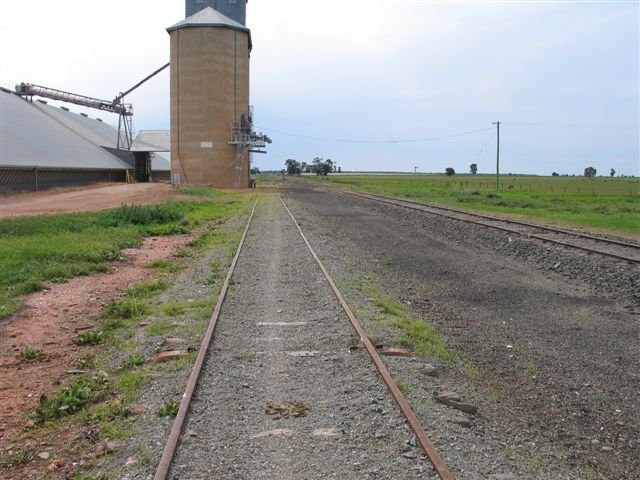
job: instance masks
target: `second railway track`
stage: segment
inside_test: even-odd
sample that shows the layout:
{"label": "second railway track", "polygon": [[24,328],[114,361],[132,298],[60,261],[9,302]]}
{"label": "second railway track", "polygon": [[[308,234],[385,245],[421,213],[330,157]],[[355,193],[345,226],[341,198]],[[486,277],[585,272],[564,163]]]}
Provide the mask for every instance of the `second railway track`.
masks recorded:
{"label": "second railway track", "polygon": [[640,244],[614,239],[596,236],[584,233],[530,223],[517,220],[470,212],[444,206],[397,199],[380,195],[339,189],[328,185],[329,188],[335,189],[341,193],[409,209],[475,224],[542,241],[585,252],[589,254],[596,254],[633,264],[640,264]]}
{"label": "second railway track", "polygon": [[[254,227],[247,226],[245,251],[233,261],[241,267],[226,279],[233,284],[233,293],[222,308],[222,294],[203,345],[155,479],[254,478],[292,479],[335,478],[453,479],[453,475],[438,454],[399,390],[284,203],[273,195],[264,195],[253,220]],[[355,342],[361,342],[364,348],[353,351],[348,348]],[[215,339],[208,343],[217,324]]]}

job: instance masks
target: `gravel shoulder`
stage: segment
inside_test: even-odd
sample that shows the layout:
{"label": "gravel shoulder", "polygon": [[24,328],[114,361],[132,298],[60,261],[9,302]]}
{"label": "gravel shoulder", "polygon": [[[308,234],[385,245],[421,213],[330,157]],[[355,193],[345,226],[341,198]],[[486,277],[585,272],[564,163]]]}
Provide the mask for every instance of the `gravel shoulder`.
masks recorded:
{"label": "gravel shoulder", "polygon": [[[304,231],[369,331],[393,339],[394,332],[379,328],[378,313],[366,293],[373,286],[408,306],[414,314],[434,325],[450,347],[465,360],[463,366],[442,365],[439,379],[425,378],[415,363],[396,359],[388,363],[393,373],[409,380],[412,388],[410,399],[440,451],[459,478],[500,478],[539,479],[640,478],[640,462],[638,393],[640,385],[640,341],[639,310],[640,273],[637,267],[546,246],[474,226],[432,217],[323,190],[301,182],[286,182],[288,200]],[[442,388],[454,390],[479,407],[479,414],[470,418],[470,427],[453,426],[453,410],[429,401],[434,390]]]}

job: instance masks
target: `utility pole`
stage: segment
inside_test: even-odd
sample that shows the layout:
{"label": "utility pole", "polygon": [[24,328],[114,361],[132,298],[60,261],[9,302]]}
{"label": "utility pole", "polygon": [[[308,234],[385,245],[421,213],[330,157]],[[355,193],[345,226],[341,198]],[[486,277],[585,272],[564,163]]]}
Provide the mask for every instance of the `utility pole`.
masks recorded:
{"label": "utility pole", "polygon": [[499,171],[500,149],[500,127],[501,123],[502,122],[498,121],[497,122],[493,122],[492,124],[497,126],[497,150],[496,171],[496,189],[499,190]]}

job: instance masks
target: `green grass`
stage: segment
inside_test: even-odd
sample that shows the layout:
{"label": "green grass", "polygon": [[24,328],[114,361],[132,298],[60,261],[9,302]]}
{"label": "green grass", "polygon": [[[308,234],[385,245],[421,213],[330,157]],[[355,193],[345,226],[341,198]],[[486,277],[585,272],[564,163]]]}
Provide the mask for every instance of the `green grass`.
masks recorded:
{"label": "green grass", "polygon": [[[251,196],[229,192],[215,192],[198,201],[174,201],[156,205],[125,205],[120,208],[99,212],[69,214],[5,219],[0,221],[0,319],[9,316],[20,308],[23,296],[43,288],[49,282],[63,282],[73,277],[108,271],[108,261],[120,259],[123,249],[138,246],[145,236],[178,234],[187,232],[203,223],[213,221],[221,223],[248,210]],[[214,233],[200,243],[202,248],[226,239],[216,237],[225,235]],[[157,266],[172,274],[173,267]]]}
{"label": "green grass", "polygon": [[[163,259],[157,259],[144,266],[157,272],[168,275],[179,272],[185,268],[182,264]],[[185,252],[182,249],[181,252]],[[190,256],[189,254],[185,256]]]}
{"label": "green grass", "polygon": [[401,377],[396,377],[395,380],[397,386],[400,391],[403,395],[407,395],[411,393],[412,392],[412,388],[408,382],[405,379]]}
{"label": "green grass", "polygon": [[131,355],[133,356],[129,356],[124,365],[125,368],[133,368],[141,366],[145,363],[145,359],[141,357],[136,355]]}
{"label": "green grass", "polygon": [[531,217],[556,223],[629,232],[640,232],[640,180],[636,178],[606,178],[515,176],[502,175],[500,191],[496,191],[495,179],[487,175],[456,175],[452,177],[441,175],[331,175],[320,179],[308,177],[341,187],[423,202],[438,203],[466,209]]}
{"label": "green grass", "polygon": [[139,319],[145,316],[150,312],[151,308],[148,303],[137,298],[125,298],[123,299],[111,301],[104,309],[103,316],[108,319]]}
{"label": "green grass", "polygon": [[150,381],[149,376],[149,372],[145,369],[139,369],[135,370],[128,370],[120,372],[117,379],[117,387],[119,391],[128,401],[132,401],[136,399],[139,393],[140,388],[147,384]]}
{"label": "green grass", "polygon": [[432,358],[437,358],[449,363],[455,363],[457,359],[456,355],[447,348],[444,342],[431,325],[419,319],[398,318],[394,320],[394,326],[401,330],[402,334],[399,339],[399,343],[403,346],[412,347],[416,353]]}
{"label": "green grass", "polygon": [[186,302],[176,302],[174,303],[167,303],[162,305],[161,310],[163,315],[169,317],[174,317],[179,316],[184,314],[186,310],[190,307],[190,304]]}
{"label": "green grass", "polygon": [[142,299],[150,298],[167,289],[170,287],[170,283],[164,280],[160,279],[154,279],[139,283],[127,291],[127,296],[131,298]]}

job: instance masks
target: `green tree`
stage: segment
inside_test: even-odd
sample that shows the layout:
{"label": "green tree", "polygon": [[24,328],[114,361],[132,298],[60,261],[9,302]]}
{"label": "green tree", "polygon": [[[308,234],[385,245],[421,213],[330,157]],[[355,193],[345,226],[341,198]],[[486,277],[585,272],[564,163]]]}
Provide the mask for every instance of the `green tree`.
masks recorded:
{"label": "green tree", "polygon": [[329,159],[325,160],[319,157],[315,157],[313,161],[312,170],[317,175],[321,176],[325,176],[332,172],[333,172],[334,162]]}
{"label": "green tree", "polygon": [[445,172],[447,176],[451,176],[455,175],[455,170],[453,168],[449,167],[447,167]]}
{"label": "green tree", "polygon": [[470,166],[470,173],[475,175],[477,172],[478,167],[476,163],[472,163]]}
{"label": "green tree", "polygon": [[610,175],[612,177],[614,177],[616,173],[615,169],[611,168]]}
{"label": "green tree", "polygon": [[297,161],[293,159],[288,159],[285,163],[287,175],[300,175],[301,171],[301,164]]}
{"label": "green tree", "polygon": [[593,167],[590,166],[590,167],[585,168],[584,172],[584,176],[590,178],[595,177],[597,172],[597,170]]}

